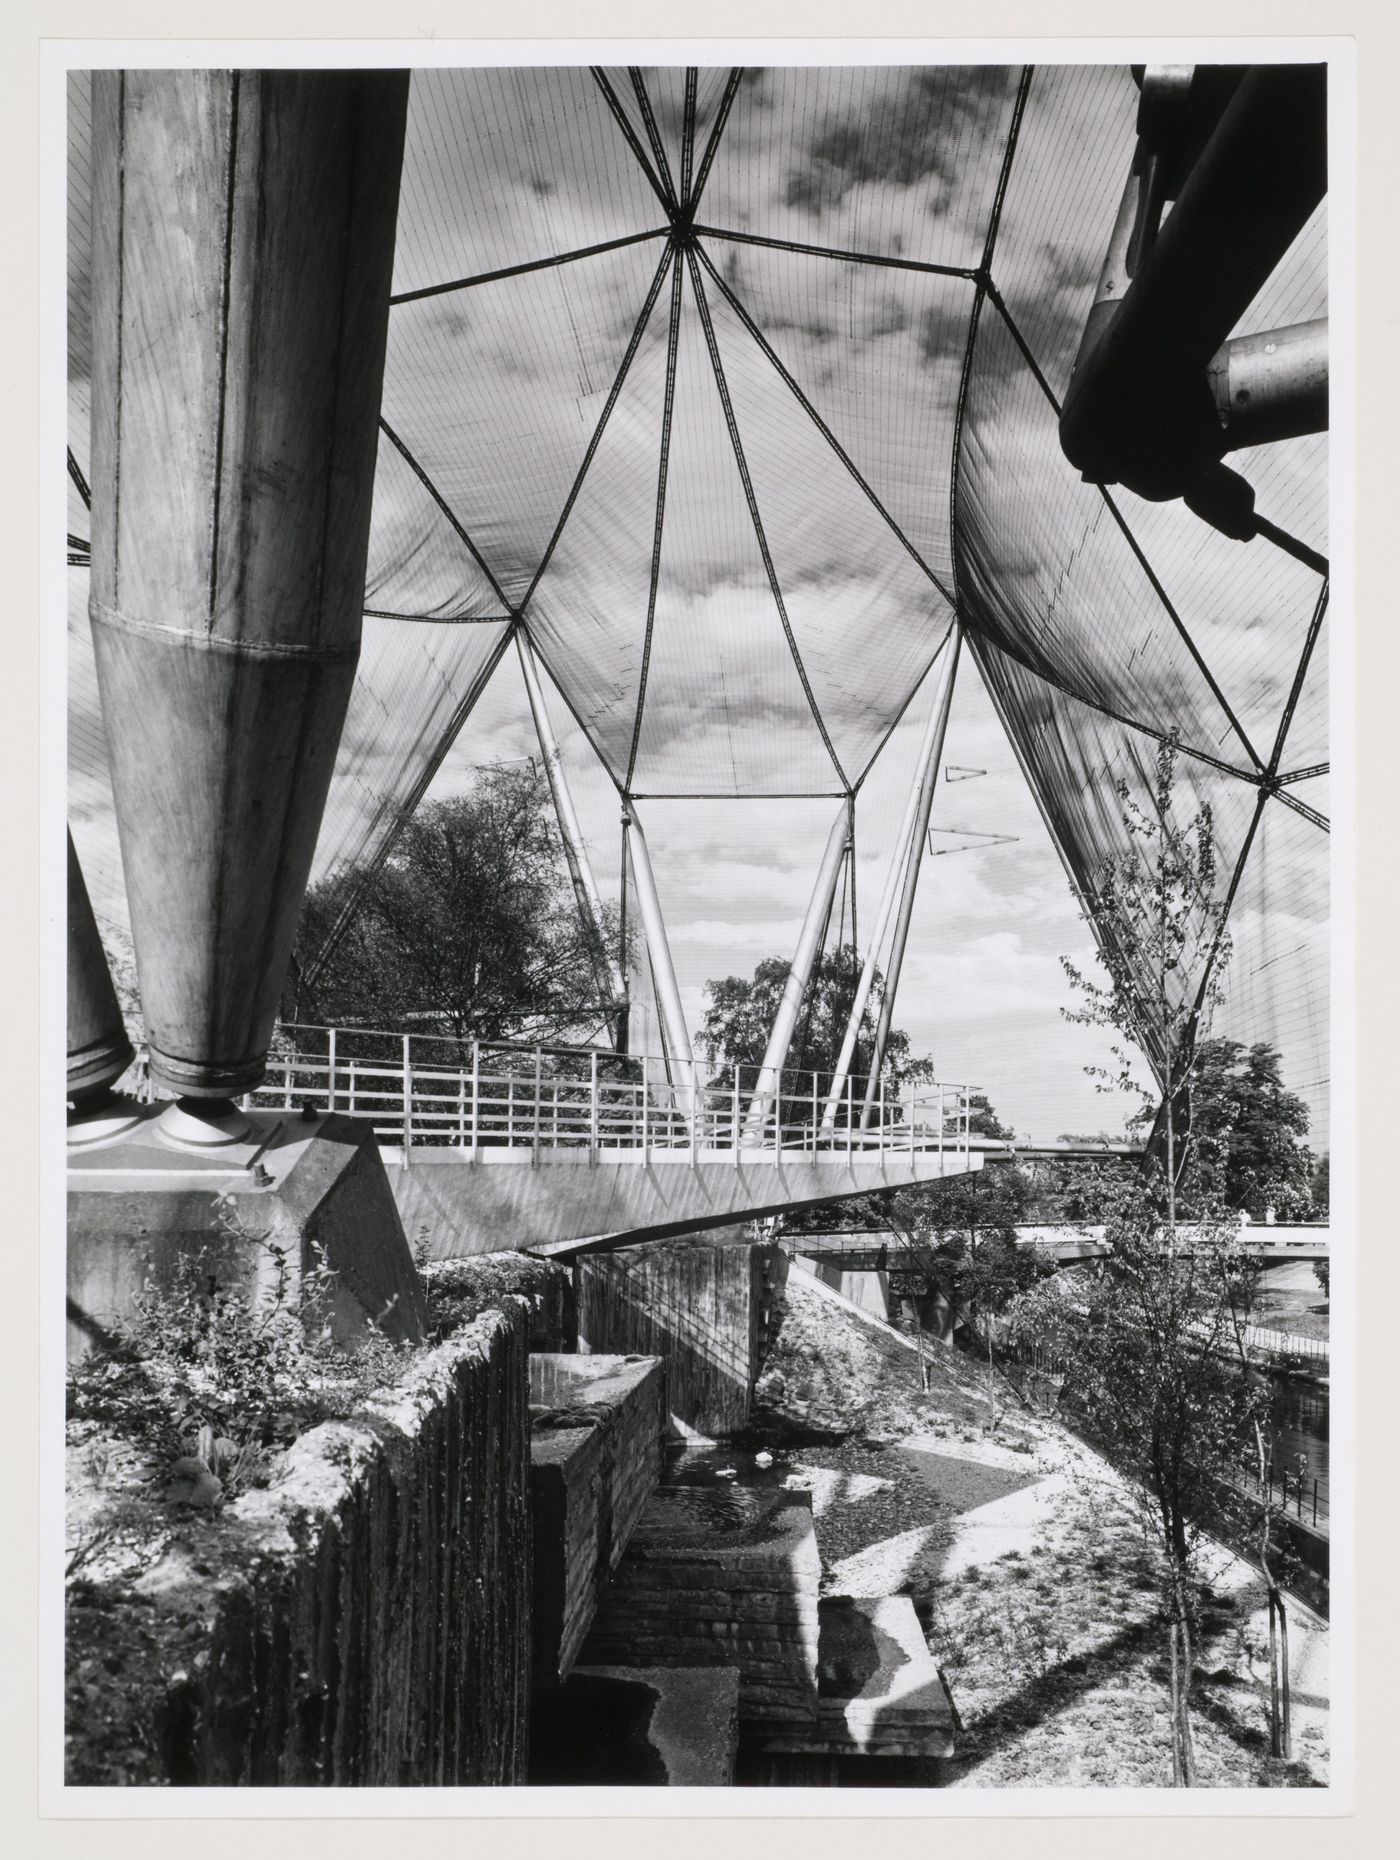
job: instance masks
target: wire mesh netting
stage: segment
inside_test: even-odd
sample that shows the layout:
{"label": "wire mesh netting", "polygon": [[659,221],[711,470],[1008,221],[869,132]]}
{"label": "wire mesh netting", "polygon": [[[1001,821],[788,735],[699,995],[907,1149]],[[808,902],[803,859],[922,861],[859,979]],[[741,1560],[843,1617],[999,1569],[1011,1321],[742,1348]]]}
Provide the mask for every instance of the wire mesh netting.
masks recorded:
{"label": "wire mesh netting", "polygon": [[[618,794],[640,797],[664,894],[688,797],[722,796],[767,810],[772,846],[811,879],[837,797],[854,794],[866,891],[903,806],[930,665],[956,611],[989,696],[1071,879],[1085,889],[1125,845],[1114,784],[1145,785],[1161,737],[1180,737],[1183,809],[1210,804],[1222,874],[1237,878],[1224,1031],[1274,1042],[1325,1130],[1327,1061],[1327,644],[1321,576],[1265,542],[1229,542],[1178,504],[1155,505],[1083,484],[1060,452],[1056,418],[1131,154],[1137,93],[1126,67],[606,70],[543,67],[416,71],[411,94],[359,673],[318,846],[315,876],[374,866],[502,679],[518,685],[511,635],[523,627],[547,670],[584,821],[605,898],[620,903]],[[70,818],[98,918],[120,940],[127,914],[86,614],[92,144],[87,77],[75,73],[69,93]],[[1264,515],[1315,550],[1327,548],[1325,435],[1236,454]],[[1240,325],[1249,332],[1326,314],[1326,208],[1317,212]],[[644,957],[633,987],[634,1022],[657,1023]],[[743,917],[712,874],[710,919]],[[1202,984],[1203,947],[1180,978],[1185,992]]]}

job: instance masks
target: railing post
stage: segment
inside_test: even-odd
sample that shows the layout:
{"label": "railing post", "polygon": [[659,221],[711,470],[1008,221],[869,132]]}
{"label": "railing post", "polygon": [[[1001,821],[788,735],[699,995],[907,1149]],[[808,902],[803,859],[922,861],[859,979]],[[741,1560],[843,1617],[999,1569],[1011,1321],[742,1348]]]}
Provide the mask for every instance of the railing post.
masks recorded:
{"label": "railing post", "polygon": [[596,1165],[598,1161],[599,1133],[599,1099],[598,1056],[596,1050],[590,1054],[590,1163]]}
{"label": "railing post", "polygon": [[853,1093],[851,1076],[848,1072],[845,1087],[847,1121],[846,1142],[846,1151],[848,1164],[851,1157],[853,1141]]}
{"label": "railing post", "polygon": [[731,1140],[734,1168],[740,1170],[740,1136],[741,1098],[740,1083],[741,1065],[736,1061],[734,1068],[734,1077],[732,1098],[731,1129]]}
{"label": "railing post", "polygon": [[641,1102],[641,1146],[645,1165],[648,1149],[649,1124],[648,1107],[648,1055],[642,1055]]}
{"label": "railing post", "polygon": [[336,1032],[333,1026],[328,1032],[327,1112],[333,1114],[335,1107]]}
{"label": "railing post", "polygon": [[534,1068],[534,1097],[532,1127],[532,1166],[537,1165],[539,1157],[542,1075],[542,1056],[540,1047],[536,1045]]}
{"label": "railing post", "polygon": [[811,1131],[811,1150],[815,1156],[817,1145],[817,1134],[819,1113],[818,1104],[819,1091],[818,1072],[815,1068],[812,1075],[812,1108]]}
{"label": "railing post", "polygon": [[[883,1155],[887,1146],[886,1115],[886,1080],[882,1069],[879,1080],[878,1099],[879,1136],[878,1141],[879,1153]],[[912,1116],[909,1121],[912,1133]]]}
{"label": "railing post", "polygon": [[348,1092],[349,1112],[352,1116],[357,1114],[357,1094],[356,1073],[357,1061],[353,1054],[349,1061],[348,1072]]}
{"label": "railing post", "polygon": [[410,1153],[412,1141],[412,1082],[411,1059],[411,1035],[405,1034],[402,1038],[403,1083],[402,1090],[402,1161],[404,1169],[410,1167]]}
{"label": "railing post", "polygon": [[292,1054],[283,1054],[284,1085],[284,1109],[290,1111],[292,1107],[292,1087],[293,1083]]}
{"label": "railing post", "polygon": [[472,1045],[472,1103],[471,1126],[471,1151],[475,1161],[480,1141],[479,1104],[480,1076],[480,1040],[474,1039]]}
{"label": "railing post", "polygon": [[698,1166],[698,1150],[703,1137],[703,1122],[705,1113],[704,1098],[704,1087],[700,1086],[697,1078],[696,1087],[691,1096],[690,1120],[690,1165],[693,1170]]}

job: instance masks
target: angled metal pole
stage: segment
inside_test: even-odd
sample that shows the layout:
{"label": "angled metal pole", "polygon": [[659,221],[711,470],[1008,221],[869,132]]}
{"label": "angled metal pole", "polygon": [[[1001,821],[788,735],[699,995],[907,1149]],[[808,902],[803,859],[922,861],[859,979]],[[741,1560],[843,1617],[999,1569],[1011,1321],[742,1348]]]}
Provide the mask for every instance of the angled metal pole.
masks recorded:
{"label": "angled metal pole", "polygon": [[862,1115],[862,1128],[867,1127],[875,1099],[892,1020],[894,1005],[907,942],[918,879],[936,785],[937,770],[941,761],[961,642],[961,626],[955,626],[951,636],[951,649],[941,673],[934,709],[937,718],[936,741],[932,758],[920,788],[915,828],[910,840],[902,894],[893,937]]}
{"label": "angled metal pole", "polygon": [[865,960],[821,1120],[823,1131],[833,1130],[874,979],[878,958],[915,837],[915,821],[925,788],[936,781],[947,711],[947,695],[951,688],[949,668],[956,654],[956,622],[940,649],[940,679],[919,752],[915,775],[891,858]]}
{"label": "angled metal pole", "polygon": [[749,1144],[760,1140],[770,1105],[779,1083],[806,990],[813,971],[849,839],[849,809],[844,795],[832,824],[793,958],[746,1117],[744,1137]]}
{"label": "angled metal pole", "polygon": [[616,1049],[618,1032],[617,1013],[624,996],[621,969],[608,950],[603,935],[603,912],[551,720],[531,641],[523,626],[516,630],[517,651],[559,827],[568,868],[584,930],[590,946],[596,979],[613,1012],[609,1016],[609,1032]]}
{"label": "angled metal pole", "polygon": [[688,1117],[695,1102],[696,1073],[691,1043],[684,1016],[645,836],[631,800],[623,799],[628,825],[627,839],[632,871],[667,1048],[670,1055],[678,1107]]}

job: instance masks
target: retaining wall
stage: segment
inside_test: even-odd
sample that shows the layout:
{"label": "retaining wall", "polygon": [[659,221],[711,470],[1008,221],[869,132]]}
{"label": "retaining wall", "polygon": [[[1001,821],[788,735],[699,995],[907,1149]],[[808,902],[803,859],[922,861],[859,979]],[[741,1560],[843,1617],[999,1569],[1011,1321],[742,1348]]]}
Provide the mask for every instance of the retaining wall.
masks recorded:
{"label": "retaining wall", "polygon": [[689,1240],[660,1242],[615,1253],[585,1256],[576,1263],[579,1347],[585,1351],[663,1356],[667,1359],[667,1396],[670,1412],[683,1429],[713,1437],[735,1432],[748,1422],[753,1390],[771,1340],[776,1297],[786,1277],[787,1261],[777,1244],[739,1244]]}
{"label": "retaining wall", "polygon": [[527,1773],[531,1553],[526,1305],[512,1297],[424,1355],[397,1387],[370,1401],[354,1421],[324,1423],[289,1448],[273,1487],[243,1495],[218,1518],[185,1526],[154,1567],[118,1588],[92,1580],[71,1595],[67,1708],[69,1782],[222,1785],[479,1785],[524,1782]]}
{"label": "retaining wall", "polygon": [[533,1582],[534,1679],[539,1688],[556,1686],[568,1676],[594,1616],[600,1592],[621,1557],[635,1525],[660,1478],[666,1417],[663,1365],[656,1359],[541,1354],[530,1357],[531,1405],[539,1417],[530,1447],[534,1551]]}

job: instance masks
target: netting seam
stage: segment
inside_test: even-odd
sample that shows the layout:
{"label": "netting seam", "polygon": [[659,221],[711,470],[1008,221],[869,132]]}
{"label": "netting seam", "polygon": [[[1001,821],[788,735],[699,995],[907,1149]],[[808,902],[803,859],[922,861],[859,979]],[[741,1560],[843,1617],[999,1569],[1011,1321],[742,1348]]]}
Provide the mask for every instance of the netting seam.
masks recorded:
{"label": "netting seam", "polygon": [[693,164],[698,92],[698,67],[686,66],[682,130],[682,152],[681,199],[684,204],[689,205],[693,174]]}

